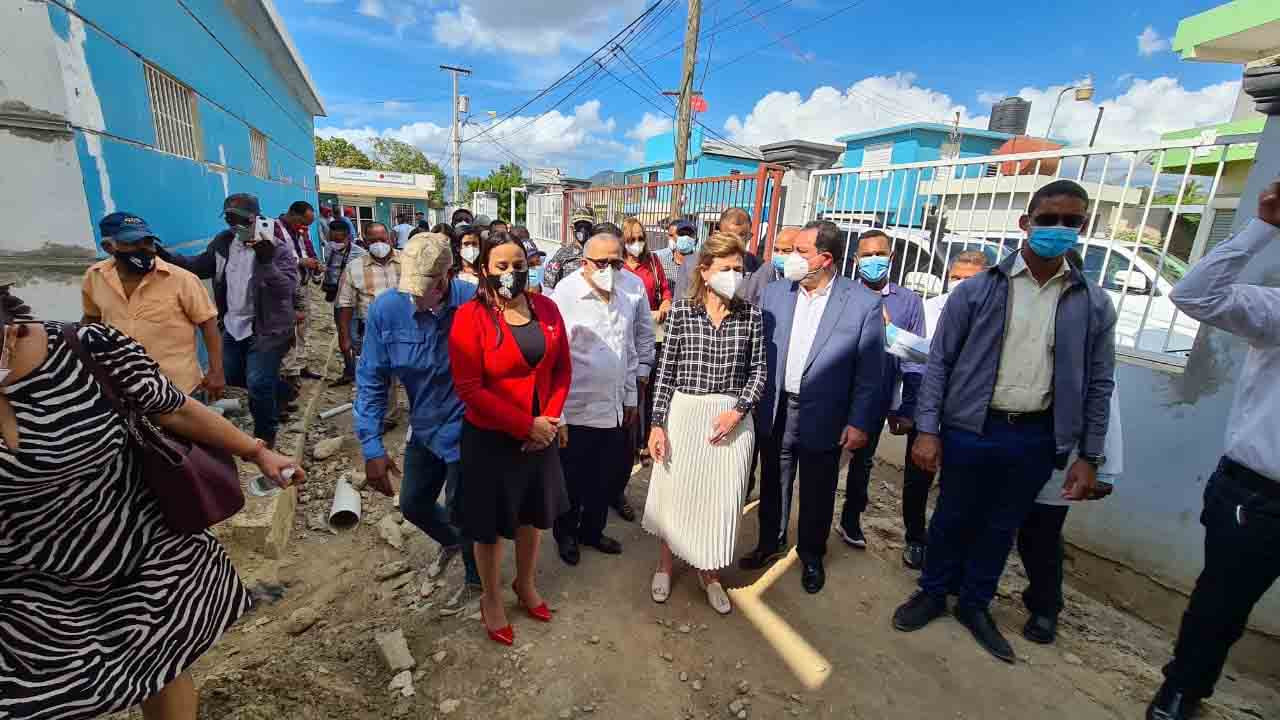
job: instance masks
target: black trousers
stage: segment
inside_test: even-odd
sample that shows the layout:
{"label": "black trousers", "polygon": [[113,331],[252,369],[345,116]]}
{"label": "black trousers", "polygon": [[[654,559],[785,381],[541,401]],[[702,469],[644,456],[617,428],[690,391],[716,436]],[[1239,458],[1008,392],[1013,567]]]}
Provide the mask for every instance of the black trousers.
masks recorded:
{"label": "black trousers", "polygon": [[1252,608],[1280,575],[1280,485],[1224,457],[1206,486],[1201,521],[1205,528],[1205,564],[1196,584],[1183,617],[1172,660],[1163,670],[1168,682],[1189,696],[1203,698],[1210,696],[1221,674],[1230,648],[1243,634]]}
{"label": "black trousers", "polygon": [[1070,507],[1034,504],[1018,532],[1017,548],[1028,578],[1028,586],[1022,594],[1024,605],[1031,614],[1056,618],[1064,606],[1062,590],[1064,553],[1062,529]]}
{"label": "black trousers", "polygon": [[[933,482],[933,474],[916,466],[911,457],[911,451],[918,434],[914,429],[908,433],[905,453],[902,498],[902,507],[906,541],[924,543],[927,538],[926,514],[928,494]],[[867,446],[854,452],[848,467],[846,481],[846,496],[841,515],[841,523],[843,528],[852,528],[869,504],[869,483],[875,456],[882,431],[869,435]]]}
{"label": "black trousers", "polygon": [[604,429],[573,425],[568,427],[568,445],[559,452],[570,503],[570,508],[555,521],[553,530],[556,540],[574,538],[583,543],[593,543],[600,539],[607,522],[609,502],[616,497],[620,464],[626,440],[624,427]]}
{"label": "black trousers", "polygon": [[756,438],[762,449],[761,483],[759,512],[760,530],[758,547],[771,551],[785,547],[794,485],[798,474],[800,479],[798,530],[798,551],[803,560],[814,561],[824,557],[833,516],[841,450],[838,445],[824,451],[802,448],[797,417],[799,410],[798,399],[785,393],[780,400],[778,412],[770,438]]}

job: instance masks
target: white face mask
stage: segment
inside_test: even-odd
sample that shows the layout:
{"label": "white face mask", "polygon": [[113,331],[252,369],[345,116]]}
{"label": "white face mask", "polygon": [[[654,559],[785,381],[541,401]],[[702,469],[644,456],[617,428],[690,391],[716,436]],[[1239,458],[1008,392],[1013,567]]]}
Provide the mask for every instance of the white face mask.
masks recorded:
{"label": "white face mask", "polygon": [[469,245],[467,246],[463,246],[460,252],[462,259],[469,264],[474,263],[479,256],[480,252],[479,247]]}
{"label": "white face mask", "polygon": [[592,280],[596,288],[605,293],[611,293],[613,289],[616,272],[610,267],[603,270],[598,270],[592,275]]}
{"label": "white face mask", "polygon": [[645,243],[642,241],[627,243],[626,248],[629,254],[637,258],[641,256],[645,248]]}
{"label": "white face mask", "polygon": [[804,257],[796,253],[789,254],[784,262],[783,273],[784,278],[793,282],[799,282],[804,280],[813,274],[807,261]]}
{"label": "white face mask", "polygon": [[391,246],[385,242],[375,242],[369,245],[369,251],[372,256],[378,259],[382,259],[388,256],[391,251]]}
{"label": "white face mask", "polygon": [[743,281],[743,273],[729,270],[724,270],[713,274],[708,281],[709,287],[724,299],[732,299]]}

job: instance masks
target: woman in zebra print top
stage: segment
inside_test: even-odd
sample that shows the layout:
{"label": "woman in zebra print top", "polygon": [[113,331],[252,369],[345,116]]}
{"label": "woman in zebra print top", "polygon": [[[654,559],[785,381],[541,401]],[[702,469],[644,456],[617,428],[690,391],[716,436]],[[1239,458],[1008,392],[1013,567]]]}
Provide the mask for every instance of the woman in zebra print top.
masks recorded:
{"label": "woman in zebra print top", "polygon": [[[91,374],[63,339],[61,324],[31,322],[28,308],[0,287],[0,452],[0,719],[48,720],[92,717],[140,704],[147,720],[195,720],[197,695],[187,669],[252,603],[222,548],[211,534],[179,535],[168,528],[140,473],[141,459],[128,443],[125,426]],[[256,464],[274,480],[292,463],[183,394],[164,377],[139,344],[109,326],[87,325],[77,331],[82,345],[153,422],[179,435],[228,450]],[[302,481],[304,473],[298,467],[291,482]]]}

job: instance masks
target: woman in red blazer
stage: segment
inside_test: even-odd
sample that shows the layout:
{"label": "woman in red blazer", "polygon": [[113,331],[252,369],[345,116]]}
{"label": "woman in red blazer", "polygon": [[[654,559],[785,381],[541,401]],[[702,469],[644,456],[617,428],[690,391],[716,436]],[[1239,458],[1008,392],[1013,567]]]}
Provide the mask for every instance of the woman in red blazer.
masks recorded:
{"label": "woman in red blazer", "polygon": [[527,292],[528,264],[524,246],[511,234],[499,231],[484,240],[475,266],[480,274],[477,295],[457,310],[450,335],[449,350],[456,391],[466,408],[461,438],[461,523],[464,536],[472,540],[484,590],[481,602],[482,617],[490,638],[507,646],[514,642],[514,632],[507,620],[499,585],[502,553],[499,536],[515,540],[517,575],[512,587],[530,617],[546,622],[552,616],[533,584],[541,531],[552,527],[554,520],[568,509],[568,499],[558,454],[562,410],[569,391],[571,375],[569,347],[563,320],[553,301]]}

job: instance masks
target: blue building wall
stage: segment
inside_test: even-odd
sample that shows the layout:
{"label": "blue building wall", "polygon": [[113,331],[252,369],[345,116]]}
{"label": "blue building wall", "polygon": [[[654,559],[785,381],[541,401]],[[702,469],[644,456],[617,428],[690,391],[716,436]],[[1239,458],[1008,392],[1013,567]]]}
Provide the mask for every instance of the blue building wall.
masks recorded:
{"label": "blue building wall", "polygon": [[[279,215],[295,199],[316,203],[312,116],[247,32],[242,22],[220,0],[184,0],[185,8],[176,1],[122,2],[115,0],[78,0],[73,9],[85,22],[83,52],[96,101],[101,105],[101,126],[77,132],[76,142],[97,246],[96,220],[112,209],[140,213],[170,248],[197,253],[224,225],[219,213],[223,199],[229,193],[246,192],[258,195],[264,215]],[[158,150],[144,71],[144,60],[181,81],[197,94],[202,157],[195,161]],[[251,174],[250,126],[267,136],[268,180]],[[62,6],[47,4],[52,26],[63,41],[70,41],[71,18]]]}

